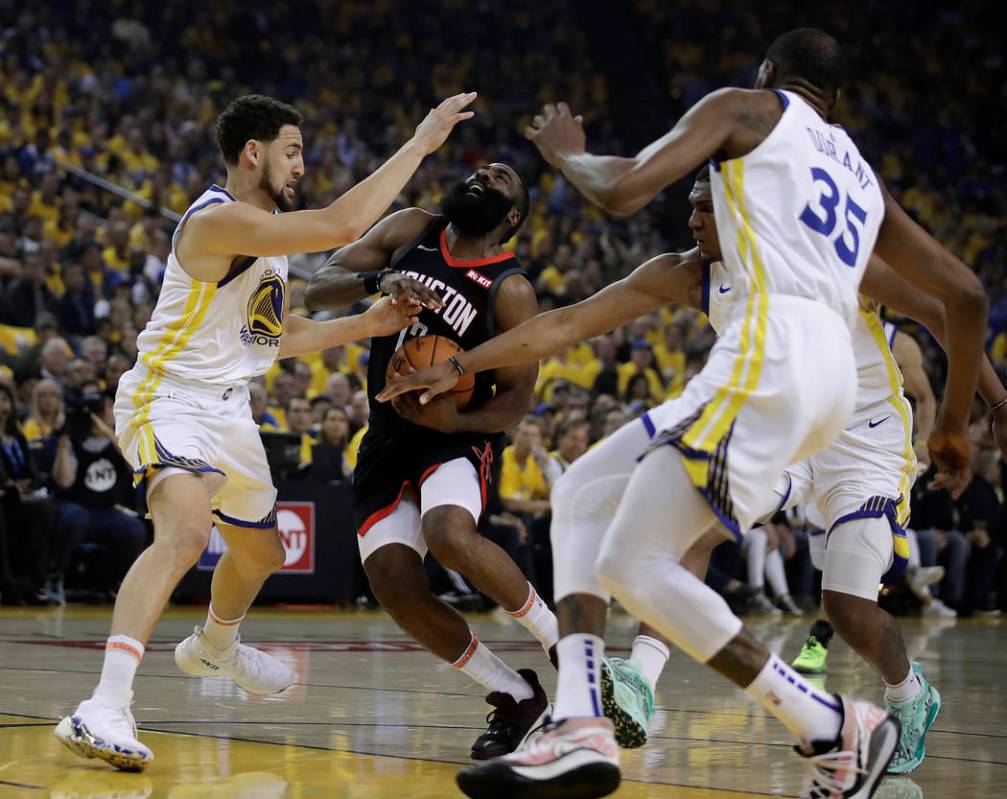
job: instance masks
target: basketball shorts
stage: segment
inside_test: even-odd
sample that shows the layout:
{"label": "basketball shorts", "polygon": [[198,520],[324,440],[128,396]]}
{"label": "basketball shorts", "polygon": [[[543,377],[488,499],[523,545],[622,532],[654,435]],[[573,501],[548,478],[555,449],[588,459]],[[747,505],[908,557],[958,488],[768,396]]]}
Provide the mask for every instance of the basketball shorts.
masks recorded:
{"label": "basketball shorts", "polygon": [[409,546],[423,558],[427,551],[421,524],[423,515],[432,508],[448,505],[458,506],[467,510],[477,524],[485,508],[494,454],[499,437],[457,436],[412,431],[404,435],[383,436],[371,428],[362,440],[353,481],[355,517],[361,560],[365,561],[375,551],[386,544],[397,543]]}
{"label": "basketball shorts", "polygon": [[819,302],[793,296],[756,294],[750,302],[739,304],[723,335],[718,339],[704,368],[690,381],[670,412],[660,420],[665,427],[648,449],[667,444],[679,449],[687,474],[721,522],[737,537],[767,514],[767,503],[779,497],[775,491],[788,466],[828,447],[842,431],[853,412],[856,389],[856,373],[848,326],[836,312]]}
{"label": "basketball shorts", "polygon": [[[822,532],[811,536],[812,563],[820,570],[824,567],[826,546],[837,546],[850,553],[863,552],[860,570],[866,574],[877,570],[876,564],[883,564],[884,573],[874,583],[895,584],[908,564],[908,541],[904,530],[909,518],[909,496],[919,467],[912,444],[912,411],[905,397],[899,396],[857,408],[848,425],[829,448],[788,469],[792,490],[785,506],[804,505],[809,520],[821,527]],[[891,537],[876,540],[846,524],[857,519],[883,517],[888,520]],[[851,575],[832,575],[838,587],[871,582]]]}
{"label": "basketball shorts", "polygon": [[133,469],[140,508],[146,511],[146,499],[157,485],[171,474],[186,473],[196,474],[204,480],[210,493],[212,513],[222,522],[241,527],[268,529],[275,526],[275,490],[257,425],[252,418],[247,385],[239,383],[233,386],[215,385],[167,376],[155,378],[140,365],[121,376],[114,407],[116,435],[122,452]]}

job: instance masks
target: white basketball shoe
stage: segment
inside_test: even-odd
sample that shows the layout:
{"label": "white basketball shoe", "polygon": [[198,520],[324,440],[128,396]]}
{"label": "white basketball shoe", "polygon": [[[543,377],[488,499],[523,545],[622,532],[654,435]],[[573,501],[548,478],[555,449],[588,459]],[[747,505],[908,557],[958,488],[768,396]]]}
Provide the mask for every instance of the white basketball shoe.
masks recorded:
{"label": "white basketball shoe", "polygon": [[279,693],[294,683],[295,673],[281,661],[252,647],[240,644],[240,637],[236,637],[230,646],[222,650],[213,647],[203,634],[202,627],[196,626],[193,634],[178,644],[175,650],[175,662],[182,671],[193,676],[228,677],[249,694],[264,695]]}
{"label": "white basketball shoe", "polygon": [[801,795],[801,799],[870,799],[897,749],[900,738],[900,724],[898,720],[870,702],[853,699],[843,695],[837,695],[842,704],[844,717],[838,740],[828,742],[818,740],[805,749],[798,748],[798,752],[808,758],[812,767],[812,773]]}
{"label": "white basketball shoe", "polygon": [[87,758],[99,758],[124,771],[139,771],[154,759],[153,753],[137,739],[137,729],[131,710],[114,708],[95,698],[91,698],[80,703],[73,714],[62,719],[54,730],[55,736],[77,755]]}

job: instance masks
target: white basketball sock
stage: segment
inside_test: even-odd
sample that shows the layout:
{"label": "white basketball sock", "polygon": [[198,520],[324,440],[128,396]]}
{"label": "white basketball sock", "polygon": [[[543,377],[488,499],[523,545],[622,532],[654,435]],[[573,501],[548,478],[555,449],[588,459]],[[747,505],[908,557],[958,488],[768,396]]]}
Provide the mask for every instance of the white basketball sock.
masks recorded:
{"label": "white basketball sock", "polygon": [[652,691],[656,686],[657,682],[670,655],[670,650],[663,642],[650,636],[638,635],[634,641],[632,649],[631,658],[641,664],[641,671],[650,684]]}
{"label": "white basketball sock", "polygon": [[601,664],[605,648],[604,640],[591,634],[577,633],[563,637],[557,644],[559,663],[559,672],[553,718],[559,720],[571,718],[598,717],[602,715],[600,692]]}
{"label": "white basketball sock", "polygon": [[517,672],[512,669],[491,651],[473,634],[470,645],[458,660],[450,665],[466,674],[490,692],[500,692],[509,694],[518,702],[532,698],[534,692],[531,687]]}
{"label": "white basketball sock", "polygon": [[137,668],[143,656],[145,648],[140,642],[125,635],[116,635],[108,638],[106,643],[104,660],[99,682],[93,693],[93,698],[98,699],[110,706],[121,709],[129,708],[133,696],[132,685]]}
{"label": "white basketball sock", "polygon": [[769,659],[755,680],[744,691],[778,718],[805,743],[816,741],[832,741],[838,738],[842,722],[842,706],[834,695],[819,691],[775,654],[771,654]]}
{"label": "white basketball sock", "polygon": [[520,609],[507,612],[513,617],[533,635],[547,652],[556,645],[559,639],[558,621],[555,615],[537,593],[534,587],[529,583],[529,592],[527,600]]}
{"label": "white basketball sock", "polygon": [[767,553],[765,561],[765,569],[766,579],[773,592],[776,599],[789,594],[789,588],[786,576],[784,561],[779,548]]}
{"label": "white basketball sock", "polygon": [[885,695],[888,700],[895,703],[903,703],[914,699],[922,692],[922,684],[911,667],[907,676],[903,681],[896,685],[885,683],[886,686]]}
{"label": "white basketball sock", "polygon": [[227,649],[236,638],[240,624],[246,616],[242,615],[238,619],[226,620],[219,617],[214,611],[211,604],[208,608],[208,615],[203,630],[203,635],[212,646],[219,650]]}

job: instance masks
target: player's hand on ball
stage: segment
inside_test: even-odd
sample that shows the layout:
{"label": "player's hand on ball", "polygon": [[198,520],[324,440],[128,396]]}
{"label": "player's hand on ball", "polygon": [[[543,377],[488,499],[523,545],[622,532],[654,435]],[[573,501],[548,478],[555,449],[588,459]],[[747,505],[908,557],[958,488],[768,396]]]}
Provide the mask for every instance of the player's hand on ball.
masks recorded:
{"label": "player's hand on ball", "polygon": [[390,381],[377,395],[377,399],[383,403],[411,392],[416,392],[421,389],[428,389],[418,396],[418,403],[423,406],[434,402],[441,395],[455,387],[460,377],[459,373],[450,363],[445,361],[415,372],[407,376],[399,376]]}
{"label": "player's hand on ball", "polygon": [[396,333],[412,324],[415,316],[419,313],[422,307],[418,300],[395,303],[388,297],[384,297],[368,309],[363,316],[367,327],[369,336],[384,336]]}
{"label": "player's hand on ball", "polygon": [[429,154],[434,152],[444,143],[456,124],[472,117],[475,112],[463,110],[477,98],[477,92],[469,92],[460,94],[447,98],[435,108],[430,110],[426,117],[417,127],[414,134],[413,141],[420,146],[424,153]]}
{"label": "player's hand on ball", "polygon": [[573,116],[567,104],[562,102],[556,106],[549,104],[545,105],[541,113],[535,116],[532,123],[525,130],[525,136],[533,142],[545,160],[554,167],[560,166],[565,158],[585,152],[586,138],[583,128],[581,116]]}
{"label": "player's hand on ball", "polygon": [[930,485],[930,490],[946,489],[953,498],[957,499],[968,485],[972,478],[971,459],[971,447],[967,430],[944,430],[939,422],[928,439],[928,448],[932,461],[938,468],[939,472]]}
{"label": "player's hand on ball", "polygon": [[394,408],[403,418],[415,424],[448,434],[457,431],[458,413],[454,400],[450,397],[437,397],[427,404],[421,406],[417,392],[411,392],[397,396],[391,400]]}
{"label": "player's hand on ball", "polygon": [[382,277],[378,287],[383,293],[388,295],[394,305],[403,302],[418,304],[432,310],[442,307],[443,303],[439,296],[425,285],[416,279],[402,273],[395,272]]}

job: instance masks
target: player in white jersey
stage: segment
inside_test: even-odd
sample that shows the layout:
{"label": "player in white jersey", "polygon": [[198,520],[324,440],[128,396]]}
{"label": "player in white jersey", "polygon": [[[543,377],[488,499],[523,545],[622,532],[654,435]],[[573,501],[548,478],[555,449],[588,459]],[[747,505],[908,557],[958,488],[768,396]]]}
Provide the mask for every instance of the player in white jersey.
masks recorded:
{"label": "player in white jersey", "polygon": [[[574,579],[557,568],[556,590],[561,627],[560,670],[554,726],[520,752],[459,773],[459,785],[471,796],[490,796],[504,789],[517,796],[602,796],[619,783],[618,750],[598,698],[605,612],[609,594],[679,647],[730,679],[794,731],[813,768],[806,796],[867,797],[873,792],[899,741],[898,721],[869,703],[820,692],[748,634],[723,600],[680,565],[686,552],[720,521],[737,534],[753,524],[759,504],[790,464],[832,443],[853,410],[855,373],[849,329],[856,317],[858,285],[871,251],[945,301],[951,362],[944,409],[929,445],[933,460],[962,484],[968,468],[967,414],[982,355],[986,300],[976,276],[913,223],[887,194],[844,131],[825,122],[838,97],[843,61],[835,40],[818,30],[792,31],[774,42],[760,70],[756,91],[725,89],[701,101],[669,133],[632,159],[588,155],[580,122],[565,106],[547,107],[527,132],[546,158],[584,194],[607,211],[628,215],[708,158],[714,157],[713,197],[731,284],[746,286],[747,298],[718,340],[704,369],[688,384],[665,431],[636,468],[595,564]],[[581,542],[554,529],[554,560],[561,564]],[[465,355],[454,359],[459,373],[467,369]]]}
{"label": "player in white jersey", "polygon": [[464,110],[476,95],[464,94],[447,99],[422,121],[412,138],[376,172],[324,209],[295,211],[295,185],[304,172],[299,111],[271,98],[252,94],[233,101],[217,120],[216,138],[227,168],[226,186],[210,186],[188,210],[175,231],[162,290],[148,326],[138,339],[139,361],[119,382],[115,407],[118,444],[132,466],[155,527],[154,543],[134,562],[119,590],[100,679],[94,694],[57,725],[56,734],[75,754],[103,759],[121,769],[142,769],[154,756],[138,739],[130,708],[133,679],[147,641],[172,591],[206,546],[212,525],[216,524],[229,547],[214,569],[207,623],[175,648],[176,663],[188,674],[228,676],[249,693],[266,694],[286,689],[295,676],[282,662],[238,642],[237,628],[266,578],[284,563],[284,549],[277,533],[274,506],[276,494],[249,404],[248,381],[266,372],[276,360],[400,330],[419,309],[418,302],[381,302],[360,316],[322,322],[287,315],[287,254],[331,249],[355,240],[383,214],[427,155],[441,146],[456,123],[473,115]]}

